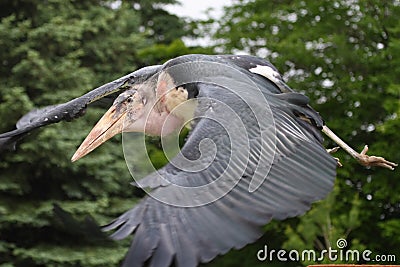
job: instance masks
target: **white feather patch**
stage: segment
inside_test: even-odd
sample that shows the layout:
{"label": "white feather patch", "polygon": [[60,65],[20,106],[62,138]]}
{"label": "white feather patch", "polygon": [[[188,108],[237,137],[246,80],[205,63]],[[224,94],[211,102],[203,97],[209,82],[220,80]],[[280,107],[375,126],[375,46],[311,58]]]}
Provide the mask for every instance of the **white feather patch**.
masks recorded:
{"label": "white feather patch", "polygon": [[268,66],[258,65],[255,67],[248,70],[251,72],[263,76],[276,84],[277,84],[280,82],[281,78],[280,79],[280,74],[272,68]]}

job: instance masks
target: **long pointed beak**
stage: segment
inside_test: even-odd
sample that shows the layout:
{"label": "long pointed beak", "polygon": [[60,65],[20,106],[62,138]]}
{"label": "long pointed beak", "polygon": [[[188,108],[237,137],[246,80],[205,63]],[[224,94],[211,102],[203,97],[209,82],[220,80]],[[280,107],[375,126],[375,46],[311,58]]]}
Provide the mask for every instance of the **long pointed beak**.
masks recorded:
{"label": "long pointed beak", "polygon": [[116,114],[116,107],[112,106],[103,116],[94,127],[85,139],[71,159],[72,163],[73,162],[81,158],[92,151],[99,146],[115,135],[122,132],[124,120],[126,116],[126,112],[122,112],[121,114]]}

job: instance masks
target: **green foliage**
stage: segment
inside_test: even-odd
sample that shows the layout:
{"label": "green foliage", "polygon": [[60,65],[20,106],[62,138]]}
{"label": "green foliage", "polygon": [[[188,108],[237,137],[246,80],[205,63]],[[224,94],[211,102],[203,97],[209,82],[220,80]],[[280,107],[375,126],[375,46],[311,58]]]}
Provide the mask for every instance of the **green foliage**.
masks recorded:
{"label": "green foliage", "polygon": [[[301,217],[295,227],[288,225],[285,231],[288,240],[284,242],[283,247],[289,251],[294,249],[300,252],[311,249],[315,250],[317,255],[321,255],[323,250],[333,249],[337,249],[337,241],[342,238],[347,239],[353,229],[357,228],[362,224],[359,217],[361,201],[356,193],[350,203],[350,209],[345,210],[342,214],[334,215],[335,207],[339,201],[337,199],[339,195],[339,189],[337,186],[332,193],[324,200],[315,204],[313,208],[307,213]],[[357,249],[362,252],[366,247],[357,245],[359,242],[353,238],[351,247],[345,249]],[[331,261],[326,254],[321,263],[330,263]],[[306,260],[302,263],[305,265],[313,264],[315,262]],[[346,263],[348,261],[343,261],[342,263]],[[340,261],[334,263],[341,263]]]}
{"label": "green foliage", "polygon": [[[0,266],[119,266],[129,246],[129,240],[118,242],[107,241],[94,222],[104,225],[134,206],[141,192],[130,186],[131,177],[125,163],[119,137],[107,143],[87,157],[75,163],[69,162],[72,154],[105,110],[91,107],[85,116],[75,121],[46,127],[28,136],[17,148],[16,152],[2,152],[0,166]],[[33,108],[65,102],[109,81],[133,71],[144,65],[158,64],[171,56],[177,56],[191,51],[180,40],[184,33],[181,20],[163,10],[161,4],[175,2],[162,0],[146,1],[122,1],[120,6],[114,6],[116,1],[66,1],[62,0],[40,1],[1,1],[0,6],[0,100],[0,132],[11,130],[18,119]],[[149,144],[155,165],[159,167],[166,161],[159,156],[155,145]],[[156,57],[149,54],[159,52]],[[179,25],[180,31],[173,29]]]}
{"label": "green foliage", "polygon": [[[18,119],[32,108],[59,103],[81,95],[93,88],[145,65],[158,64],[172,57],[190,53],[235,52],[243,51],[266,58],[276,65],[293,88],[305,93],[311,98],[312,104],[323,116],[330,127],[353,146],[360,150],[366,142],[370,146],[370,153],[382,155],[393,161],[400,162],[399,146],[400,118],[400,27],[397,17],[400,7],[398,1],[349,1],[255,0],[251,1],[237,0],[233,6],[226,9],[221,21],[208,20],[192,31],[189,26],[194,26],[167,12],[161,7],[175,0],[87,1],[59,0],[41,1],[28,0],[24,1],[0,1],[0,132],[11,130]],[[105,224],[134,205],[142,193],[129,186],[131,177],[125,164],[119,138],[109,141],[85,158],[72,164],[70,158],[77,147],[104,111],[92,107],[85,116],[73,122],[50,126],[31,134],[17,148],[17,152],[4,152],[0,157],[0,266],[118,266],[126,253],[130,240],[110,242],[97,229],[94,222]],[[265,235],[256,243],[217,259],[207,266],[295,266],[309,262],[258,262],[256,253],[266,245],[272,249],[323,249],[334,245],[338,237],[346,238],[351,249],[367,249],[379,254],[396,254],[400,245],[398,235],[400,227],[399,171],[391,172],[379,169],[364,169],[342,152],[338,152],[344,167],[338,170],[338,177],[334,192],[325,200],[318,203],[304,216],[282,222],[273,221],[265,227]],[[193,34],[209,37],[213,32],[215,46],[203,48],[187,48],[180,37]],[[158,140],[149,140],[148,148],[155,166],[160,167],[166,162],[165,155],[158,151]],[[328,148],[334,144],[327,141]]]}
{"label": "green foliage", "polygon": [[213,53],[211,48],[196,47],[197,48],[191,47],[186,47],[182,40],[178,39],[167,45],[165,44],[157,44],[150,47],[146,48],[140,50],[139,54],[138,54],[142,61],[146,63],[151,62],[162,62],[168,59],[176,57],[183,54],[209,54]]}
{"label": "green foliage", "polygon": [[[396,16],[400,11],[399,1],[345,1],[311,1],[295,0],[281,1],[255,0],[249,1],[237,0],[232,7],[227,7],[221,21],[207,20],[197,28],[205,36],[211,31],[216,40],[214,49],[220,53],[251,53],[268,59],[281,71],[291,87],[308,95],[314,108],[319,111],[326,121],[328,126],[357,150],[361,150],[365,143],[370,147],[369,154],[377,154],[398,163],[400,162],[400,145],[398,141],[400,129],[400,62],[398,57],[400,46],[400,27]],[[365,169],[343,152],[339,151],[335,156],[340,158],[344,166],[337,171],[336,191],[293,224],[293,221],[286,222],[285,240],[280,247],[303,249],[322,249],[335,243],[338,237],[346,237],[350,248],[367,248],[375,253],[388,254],[398,254],[399,240],[394,237],[400,223],[399,170],[393,172],[383,169]],[[333,147],[333,143],[327,140],[326,147]]]}
{"label": "green foliage", "polygon": [[92,246],[86,247],[82,246],[77,251],[70,247],[59,247],[42,245],[38,245],[31,249],[26,249],[22,248],[14,249],[14,255],[22,260],[26,266],[32,266],[29,264],[38,264],[44,266],[49,266],[53,267],[62,266],[104,266],[117,265],[127,251],[128,250],[121,247],[110,248],[98,247],[93,248]]}

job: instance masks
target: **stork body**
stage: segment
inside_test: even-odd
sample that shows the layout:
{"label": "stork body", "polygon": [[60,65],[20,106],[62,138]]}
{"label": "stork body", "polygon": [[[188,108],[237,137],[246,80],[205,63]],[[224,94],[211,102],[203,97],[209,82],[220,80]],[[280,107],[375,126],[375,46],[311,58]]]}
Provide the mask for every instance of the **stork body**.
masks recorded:
{"label": "stork body", "polygon": [[[118,240],[134,233],[133,242],[123,266],[141,266],[146,263],[160,267],[174,263],[178,266],[190,267],[209,261],[233,248],[238,249],[254,241],[262,235],[261,227],[273,219],[284,219],[302,214],[308,210],[313,202],[324,198],[332,189],[336,172],[337,162],[322,146],[321,130],[365,165],[380,166],[392,169],[397,165],[382,158],[365,156],[365,152],[357,153],[330,131],[319,114],[309,106],[307,97],[294,91],[287,86],[274,66],[267,61],[251,56],[217,55],[188,55],[173,59],[162,65],[144,68],[111,82],[67,103],[45,108],[28,113],[17,124],[16,130],[0,135],[0,146],[10,146],[33,129],[63,120],[69,120],[79,117],[88,105],[100,98],[118,95],[109,109],[89,134],[71,159],[78,160],[116,134],[123,132],[142,132],[152,135],[167,135],[189,124],[191,131],[181,152],[172,162],[134,184],[147,189],[150,194],[134,207],[103,229],[116,231],[111,236]],[[203,142],[205,138],[212,142]]]}

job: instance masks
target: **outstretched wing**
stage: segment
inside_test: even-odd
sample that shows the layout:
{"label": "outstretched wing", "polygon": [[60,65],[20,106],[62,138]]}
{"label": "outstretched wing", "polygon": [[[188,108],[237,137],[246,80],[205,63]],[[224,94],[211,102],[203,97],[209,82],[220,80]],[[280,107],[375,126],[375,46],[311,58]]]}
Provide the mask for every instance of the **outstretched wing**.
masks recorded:
{"label": "outstretched wing", "polygon": [[[65,103],[56,105],[49,106],[42,108],[33,110],[22,117],[16,124],[16,129],[2,134],[0,134],[0,151],[6,148],[14,148],[17,141],[33,130],[44,126],[62,121],[70,121],[83,115],[88,105],[101,99],[130,88],[128,87],[136,82],[140,83],[156,73],[162,66],[150,66],[138,70],[120,78],[99,87],[89,92],[82,96]],[[127,87],[123,87],[126,83]]]}
{"label": "outstretched wing", "polygon": [[[201,262],[207,262],[233,248],[239,249],[263,235],[261,227],[273,219],[284,219],[302,214],[310,208],[310,204],[325,197],[332,190],[337,162],[321,146],[321,138],[309,127],[305,127],[301,118],[296,115],[309,111],[306,98],[299,95],[272,94],[275,84],[266,80],[260,87],[267,101],[271,112],[260,114],[262,119],[274,122],[269,126],[259,122],[255,113],[265,111],[258,100],[248,104],[240,97],[225,88],[211,84],[198,83],[198,110],[202,116],[190,134],[181,152],[172,162],[158,171],[135,183],[142,187],[151,189],[149,195],[131,210],[122,215],[103,230],[116,230],[111,236],[115,239],[122,239],[134,232],[133,241],[123,266],[141,266],[146,263],[156,267],[169,266],[173,263],[185,267],[196,266]],[[243,127],[236,123],[234,116],[224,109],[224,105],[232,108],[243,123]],[[232,141],[236,132],[245,129],[247,140],[240,139]],[[254,190],[250,190],[255,178],[260,185]],[[190,170],[190,160],[197,162],[191,167],[200,169],[195,171]]]}

